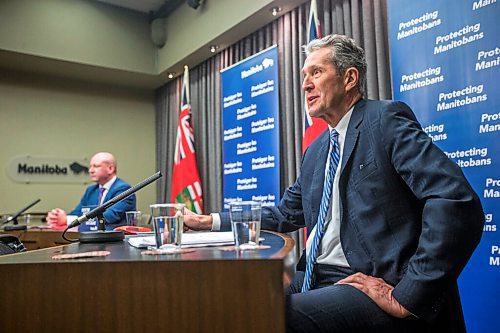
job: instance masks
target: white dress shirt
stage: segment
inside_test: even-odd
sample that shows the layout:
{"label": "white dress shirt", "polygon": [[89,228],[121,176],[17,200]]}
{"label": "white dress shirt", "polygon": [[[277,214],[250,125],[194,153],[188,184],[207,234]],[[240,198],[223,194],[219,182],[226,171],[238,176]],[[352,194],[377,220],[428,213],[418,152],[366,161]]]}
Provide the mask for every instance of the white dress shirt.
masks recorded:
{"label": "white dress shirt", "polygon": [[104,191],[102,195],[101,202],[98,203],[98,205],[101,205],[104,201],[105,203],[104,199],[109,191],[110,188],[117,178],[115,175],[113,178],[112,178],[107,182],[104,185],[100,186],[99,187],[99,188],[104,187],[105,190]]}
{"label": "white dress shirt", "polygon": [[[344,267],[349,267],[341,246],[340,237],[340,210],[339,187],[340,170],[342,163],[344,144],[348,126],[352,113],[353,109],[352,107],[340,121],[335,128],[338,133],[339,154],[340,152],[339,165],[334,176],[333,185],[330,206],[326,218],[325,232],[321,240],[316,262],[320,264],[326,264]],[[308,256],[316,230],[316,225],[308,238],[306,244],[306,252]],[[325,167],[325,178],[329,165],[329,158]],[[330,145],[328,157],[332,148]],[[330,131],[333,129],[329,126]]]}

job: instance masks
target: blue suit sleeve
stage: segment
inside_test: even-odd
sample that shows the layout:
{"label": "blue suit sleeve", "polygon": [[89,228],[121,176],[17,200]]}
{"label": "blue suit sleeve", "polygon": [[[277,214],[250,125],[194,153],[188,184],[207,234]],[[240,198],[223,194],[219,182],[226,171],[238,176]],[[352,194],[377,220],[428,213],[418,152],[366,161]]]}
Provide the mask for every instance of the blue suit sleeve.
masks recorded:
{"label": "blue suit sleeve", "polygon": [[87,187],[80,201],[76,207],[70,213],[69,211],[69,215],[73,215],[80,216],[82,207],[87,206],[95,206],[97,201],[97,194],[95,195],[95,199],[96,200],[92,201],[92,193],[96,191],[97,191],[98,185],[94,184],[92,185]]}
{"label": "blue suit sleeve", "polygon": [[436,147],[421,128],[410,108],[403,103],[393,103],[380,113],[380,126],[379,131],[387,153],[394,168],[419,201],[422,207],[421,232],[416,250],[410,258],[406,272],[393,291],[393,296],[409,311],[420,317],[431,317],[433,311],[437,311],[441,302],[440,296],[455,282],[481,238],[484,215],[479,199],[458,166]]}
{"label": "blue suit sleeve", "polygon": [[[294,231],[305,226],[302,204],[301,181],[301,177],[299,177],[293,185],[286,189],[282,199],[277,207],[262,207],[261,225],[262,229],[283,232],[289,232]],[[220,213],[221,221],[221,231],[226,231],[231,230],[230,219],[229,213],[225,212]]]}

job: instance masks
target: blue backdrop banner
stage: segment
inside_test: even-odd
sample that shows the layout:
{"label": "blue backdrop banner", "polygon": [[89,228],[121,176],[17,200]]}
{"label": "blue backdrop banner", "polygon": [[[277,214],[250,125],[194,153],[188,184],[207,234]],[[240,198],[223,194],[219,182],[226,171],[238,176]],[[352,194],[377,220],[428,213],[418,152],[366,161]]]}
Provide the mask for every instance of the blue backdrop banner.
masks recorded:
{"label": "blue backdrop banner", "polygon": [[481,242],[459,279],[459,285],[468,332],[498,332],[500,325],[498,310],[500,306],[500,240],[497,221],[500,214],[500,93],[500,36],[498,26],[500,7],[496,0],[473,1],[469,0],[388,0],[389,27],[393,89],[395,99],[404,101],[412,107],[426,132],[448,157],[458,164],[482,200],[486,221]]}
{"label": "blue backdrop banner", "polygon": [[228,202],[249,200],[260,201],[264,205],[274,205],[278,203],[280,194],[279,155],[279,97],[277,51],[277,47],[273,46],[238,63],[221,71],[222,92],[223,134],[223,187],[224,209],[228,209]]}

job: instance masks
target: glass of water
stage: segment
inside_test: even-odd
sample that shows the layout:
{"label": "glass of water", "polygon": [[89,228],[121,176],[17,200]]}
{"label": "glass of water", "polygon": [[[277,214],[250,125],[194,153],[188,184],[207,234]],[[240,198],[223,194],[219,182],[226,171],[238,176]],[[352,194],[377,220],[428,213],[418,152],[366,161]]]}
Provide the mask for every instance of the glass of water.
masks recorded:
{"label": "glass of water", "polygon": [[175,249],[180,250],[181,246],[184,220],[184,215],[185,205],[180,203],[166,203],[162,204],[156,204],[150,205],[152,217],[153,230],[154,232],[156,249]]}
{"label": "glass of water", "polygon": [[229,205],[230,219],[236,247],[241,250],[251,249],[255,249],[259,247],[259,243],[261,223],[261,203],[254,201],[242,201],[240,202],[231,202]]}

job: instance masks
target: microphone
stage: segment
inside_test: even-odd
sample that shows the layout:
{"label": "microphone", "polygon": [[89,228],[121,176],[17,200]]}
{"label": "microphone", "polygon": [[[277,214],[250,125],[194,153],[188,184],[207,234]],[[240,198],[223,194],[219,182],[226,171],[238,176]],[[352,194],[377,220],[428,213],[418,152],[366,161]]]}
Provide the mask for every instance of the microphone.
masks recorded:
{"label": "microphone", "polygon": [[36,199],[36,200],[21,209],[17,212],[10,216],[1,223],[2,225],[12,221],[14,221],[14,224],[17,224],[17,218],[23,213],[42,200],[40,199]]}
{"label": "microphone", "polygon": [[[96,217],[100,217],[106,209],[119,202],[125,199],[139,190],[162,177],[160,170],[157,173],[151,176],[134,186],[109,200],[98,207],[79,217],[67,226],[66,230],[78,226],[87,221]],[[96,232],[82,232],[80,237],[80,242],[91,242],[108,241],[123,240],[123,232],[111,231],[103,232],[105,231],[100,231]],[[81,235],[85,234],[85,236]]]}

